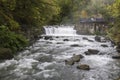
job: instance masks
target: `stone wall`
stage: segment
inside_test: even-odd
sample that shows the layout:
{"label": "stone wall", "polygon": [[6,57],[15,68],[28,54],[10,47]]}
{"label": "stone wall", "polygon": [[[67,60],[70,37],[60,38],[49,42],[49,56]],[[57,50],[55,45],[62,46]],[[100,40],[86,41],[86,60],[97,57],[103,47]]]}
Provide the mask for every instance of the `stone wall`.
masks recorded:
{"label": "stone wall", "polygon": [[79,24],[75,24],[75,29],[76,29],[78,34],[82,34],[85,35],[88,34],[86,35],[93,34],[105,34],[106,32],[107,27],[108,29],[107,25],[103,24],[93,23],[77,23]]}

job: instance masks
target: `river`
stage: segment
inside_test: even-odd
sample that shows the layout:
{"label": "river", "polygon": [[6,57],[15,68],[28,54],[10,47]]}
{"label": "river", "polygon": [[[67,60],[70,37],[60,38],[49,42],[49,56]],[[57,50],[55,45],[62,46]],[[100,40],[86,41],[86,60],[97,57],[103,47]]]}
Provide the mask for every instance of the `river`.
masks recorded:
{"label": "river", "polygon": [[[43,38],[40,39],[36,41],[33,45],[26,48],[27,49],[23,51],[18,53],[13,59],[9,60],[2,61],[0,64],[0,80],[114,80],[119,77],[120,77],[120,60],[114,59],[112,59],[112,56],[118,53],[116,52],[115,48],[112,45],[110,41],[104,42],[98,42],[94,40],[94,37],[96,36],[84,35],[79,35],[77,36],[72,37],[70,36],[63,36],[59,37],[53,36],[52,39],[48,40],[46,40]],[[78,62],[73,65],[67,65],[65,64],[65,60],[70,58],[74,55],[72,54],[80,54],[84,56],[84,58],[79,61],[81,62]],[[83,53],[89,49],[95,49],[101,51],[97,54],[93,55],[86,55]],[[84,70],[78,69],[75,67],[79,64],[86,64],[90,66],[90,70]],[[104,47],[100,45],[102,44],[106,45],[109,47]],[[74,44],[80,45],[78,46],[70,46]],[[83,39],[86,38],[90,40]],[[64,40],[67,39],[67,41]]]}

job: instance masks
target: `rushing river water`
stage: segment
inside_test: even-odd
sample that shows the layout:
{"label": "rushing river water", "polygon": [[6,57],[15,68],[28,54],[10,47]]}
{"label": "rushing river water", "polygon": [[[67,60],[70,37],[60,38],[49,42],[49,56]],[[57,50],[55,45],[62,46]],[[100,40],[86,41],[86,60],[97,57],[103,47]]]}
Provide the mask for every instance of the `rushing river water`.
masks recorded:
{"label": "rushing river water", "polygon": [[[25,50],[21,52],[20,52],[11,60],[2,61],[0,64],[0,80],[114,80],[119,77],[120,77],[120,60],[118,60],[112,59],[112,55],[118,54],[117,53],[114,47],[112,47],[111,42],[107,41],[108,42],[96,42],[94,39],[95,36],[91,36],[79,35],[80,36],[69,37],[71,36],[67,37],[63,36],[64,37],[55,37],[55,35],[52,39],[48,40],[43,39],[45,38],[40,39],[33,44],[33,45],[29,47]],[[71,58],[73,55],[74,54],[81,54],[85,57],[84,58],[80,60],[80,62],[73,64],[75,65],[69,66],[71,65],[66,65],[64,61],[67,59]],[[100,51],[98,54],[94,55],[86,55],[83,53],[89,49],[95,49]],[[86,64],[90,66],[90,70],[86,71],[87,70],[81,70],[76,68],[76,66],[79,64]],[[66,33],[68,33],[72,31],[72,28],[65,28],[70,30],[66,32],[65,30],[62,30]],[[107,45],[109,47],[102,47],[101,44]],[[70,46],[74,44],[76,45],[80,45],[78,46]],[[75,34],[74,31],[75,33],[74,29],[72,33]],[[56,32],[52,29],[53,32],[55,33]]]}

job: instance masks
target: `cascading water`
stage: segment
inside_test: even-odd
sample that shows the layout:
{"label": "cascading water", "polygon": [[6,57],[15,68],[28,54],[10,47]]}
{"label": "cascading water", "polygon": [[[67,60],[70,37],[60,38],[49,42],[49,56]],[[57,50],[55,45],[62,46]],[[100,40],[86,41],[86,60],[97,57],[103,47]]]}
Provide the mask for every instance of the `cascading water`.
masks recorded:
{"label": "cascading water", "polygon": [[45,32],[46,35],[49,36],[75,36],[76,34],[76,30],[74,30],[74,26],[66,26],[62,25],[60,26],[44,26]]}
{"label": "cascading water", "polygon": [[[119,77],[120,77],[120,60],[115,60],[110,57],[114,54],[112,53],[116,54],[116,50],[112,47],[110,42],[109,41],[105,42],[98,42],[93,38],[96,36],[78,35],[80,36],[75,36],[74,40],[70,35],[70,37],[66,36],[58,37],[51,37],[54,39],[47,40],[49,39],[45,40],[44,38],[40,39],[33,44],[33,45],[29,47],[25,50],[21,52],[17,55],[11,60],[2,61],[0,64],[0,80],[114,80]],[[66,30],[66,26],[65,28],[60,27],[61,31],[59,32],[54,32],[54,30],[52,26],[51,27],[52,27],[50,31],[47,27],[46,32],[47,35],[63,34],[63,36],[66,32],[67,34],[67,35],[72,34],[74,34],[74,30],[70,28],[68,29],[71,29],[67,32]],[[76,55],[80,54],[84,56],[84,58],[80,59],[80,61],[71,66],[72,65],[65,65],[65,60],[70,58],[74,55],[72,54],[76,54]],[[79,64],[86,64],[90,66],[90,70],[89,71],[77,69],[76,66]],[[83,53],[89,49],[95,49],[101,51],[97,54],[91,55],[85,55],[85,53]],[[100,46],[103,44],[108,46],[109,47],[104,47]],[[68,41],[65,41],[65,39],[68,39]],[[78,45],[76,46],[71,46],[73,45]],[[61,33],[62,31],[65,33]],[[73,33],[70,32],[73,31]]]}

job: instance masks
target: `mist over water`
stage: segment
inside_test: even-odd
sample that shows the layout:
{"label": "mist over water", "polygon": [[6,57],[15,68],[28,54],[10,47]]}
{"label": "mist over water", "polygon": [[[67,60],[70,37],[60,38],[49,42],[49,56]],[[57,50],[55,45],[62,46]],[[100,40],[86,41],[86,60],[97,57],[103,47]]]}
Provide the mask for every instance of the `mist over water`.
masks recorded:
{"label": "mist over water", "polygon": [[[111,42],[107,41],[107,42],[100,43],[102,42],[96,42],[94,39],[95,36],[89,35],[80,35],[74,36],[76,31],[73,29],[73,25],[72,27],[68,26],[56,27],[60,29],[61,30],[55,32],[54,29],[57,30],[53,25],[53,29],[52,26],[46,26],[47,30],[52,30],[48,32],[46,32],[46,36],[38,40],[31,46],[27,47],[27,49],[21,52],[17,55],[11,60],[7,60],[0,63],[0,80],[114,80],[120,76],[120,60],[118,60],[112,59],[112,55],[116,54],[117,53],[114,47],[111,46]],[[84,58],[79,61],[81,62],[76,63],[73,65],[72,66],[64,64],[66,63],[63,61],[70,58],[74,55],[72,54],[76,54],[76,55],[80,54],[84,56]],[[86,55],[83,53],[89,49],[95,49],[101,51],[97,54],[95,55]],[[86,64],[90,66],[90,70],[89,71],[77,69],[76,66],[79,64]],[[51,40],[47,39],[46,41],[45,37],[48,35],[53,35]],[[102,47],[101,44],[104,44],[108,46],[109,47]],[[74,47],[70,46],[73,45],[76,44],[80,46]],[[87,40],[83,38],[87,38],[90,40]],[[63,40],[67,39],[69,40],[65,41]],[[67,35],[72,35],[72,37],[70,36]],[[91,40],[92,40],[92,42],[88,41]],[[47,33],[52,33],[50,34]]]}

